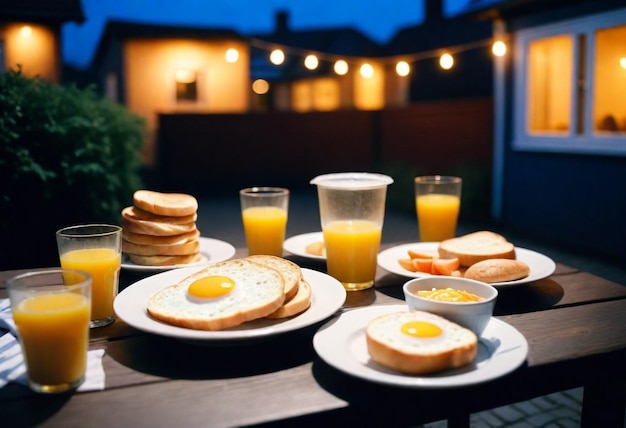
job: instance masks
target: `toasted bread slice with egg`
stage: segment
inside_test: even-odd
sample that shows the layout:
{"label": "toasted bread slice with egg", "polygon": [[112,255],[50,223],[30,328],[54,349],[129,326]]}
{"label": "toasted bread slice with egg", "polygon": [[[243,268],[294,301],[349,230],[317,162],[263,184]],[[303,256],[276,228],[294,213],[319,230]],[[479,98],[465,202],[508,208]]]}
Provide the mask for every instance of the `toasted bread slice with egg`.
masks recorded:
{"label": "toasted bread slice with egg", "polygon": [[366,328],[366,339],[368,352],[373,361],[383,366],[402,373],[413,375],[421,375],[469,365],[475,359],[477,352],[477,337],[472,331],[435,314],[421,311],[405,311],[387,314],[378,317],[369,322]]}
{"label": "toasted bread slice with egg", "polygon": [[[168,324],[191,329],[215,331],[239,325],[248,321],[268,316],[281,307],[285,299],[283,276],[275,269],[267,265],[263,265],[244,258],[227,261],[208,266],[194,273],[178,282],[155,293],[148,301],[147,310],[152,317]],[[229,283],[231,287],[225,287],[224,283]]]}

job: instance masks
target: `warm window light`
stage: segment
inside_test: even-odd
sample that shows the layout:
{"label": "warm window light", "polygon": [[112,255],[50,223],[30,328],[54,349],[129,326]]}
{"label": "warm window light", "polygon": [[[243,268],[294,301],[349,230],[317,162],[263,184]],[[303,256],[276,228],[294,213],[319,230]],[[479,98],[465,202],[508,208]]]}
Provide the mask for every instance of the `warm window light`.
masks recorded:
{"label": "warm window light", "polygon": [[314,70],[318,67],[319,63],[319,61],[316,55],[310,54],[305,57],[304,63],[306,68],[310,70]]}
{"label": "warm window light", "polygon": [[344,60],[337,60],[334,64],[334,69],[335,73],[339,75],[346,75],[349,69],[348,63]]}
{"label": "warm window light", "polygon": [[266,94],[269,90],[269,84],[266,80],[262,79],[258,79],[253,82],[252,87],[253,92],[260,95]]}
{"label": "warm window light", "polygon": [[410,65],[405,61],[399,61],[396,65],[396,73],[400,76],[404,77],[410,74]]}
{"label": "warm window light", "polygon": [[360,67],[360,73],[362,77],[366,78],[370,78],[372,77],[374,73],[374,69],[373,68],[370,64],[366,63]]}
{"label": "warm window light", "polygon": [[501,57],[505,55],[507,50],[507,48],[506,44],[502,41],[498,40],[493,43],[492,48],[492,53],[496,56]]}
{"label": "warm window light", "polygon": [[238,50],[233,48],[229,48],[226,52],[225,54],[225,58],[228,63],[233,63],[237,62],[239,58],[239,54]]}
{"label": "warm window light", "polygon": [[24,38],[27,38],[31,36],[32,34],[32,28],[29,26],[22,26],[20,30],[20,36]]}
{"label": "warm window light", "polygon": [[270,59],[271,63],[275,65],[279,65],[283,63],[285,60],[285,55],[283,51],[279,49],[274,49],[270,54]]}
{"label": "warm window light", "polygon": [[451,54],[445,53],[440,58],[440,62],[439,60],[440,65],[443,69],[447,70],[451,69],[454,63],[454,60]]}
{"label": "warm window light", "polygon": [[619,62],[620,66],[624,69],[626,69],[626,57],[622,57]]}
{"label": "warm window light", "polygon": [[196,80],[196,72],[192,70],[184,69],[178,69],[175,73],[175,78],[177,82],[182,83],[186,83],[184,84],[195,82]]}

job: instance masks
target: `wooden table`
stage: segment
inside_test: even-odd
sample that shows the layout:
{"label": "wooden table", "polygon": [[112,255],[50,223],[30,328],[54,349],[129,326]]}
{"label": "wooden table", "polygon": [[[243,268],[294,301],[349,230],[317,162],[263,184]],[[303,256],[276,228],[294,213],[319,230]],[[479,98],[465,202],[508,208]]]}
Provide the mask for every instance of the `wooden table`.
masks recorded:
{"label": "wooden table", "polygon": [[[141,332],[118,320],[113,325],[92,331],[91,347],[107,349],[103,362],[106,374],[106,390],[51,396],[36,395],[21,385],[9,384],[0,390],[0,426],[120,426],[209,427],[258,425],[285,426],[333,426],[341,424],[375,426],[406,426],[446,419],[453,425],[466,425],[472,413],[579,386],[584,386],[582,426],[623,426],[626,399],[626,287],[557,263],[557,271],[549,278],[522,286],[501,289],[495,312],[496,317],[517,328],[529,342],[527,362],[513,372],[495,380],[473,386],[432,390],[411,389],[378,384],[350,376],[331,367],[318,357],[312,346],[313,335],[326,320],[315,325],[251,344],[219,347],[201,346]],[[348,293],[345,309],[402,302],[401,286],[406,279],[378,269],[375,289]],[[324,265],[307,259],[289,257],[303,267],[324,270]],[[142,278],[135,273],[122,271],[122,288]],[[0,272],[0,297],[6,297],[5,280],[18,271]],[[239,249],[235,257],[245,256]]]}

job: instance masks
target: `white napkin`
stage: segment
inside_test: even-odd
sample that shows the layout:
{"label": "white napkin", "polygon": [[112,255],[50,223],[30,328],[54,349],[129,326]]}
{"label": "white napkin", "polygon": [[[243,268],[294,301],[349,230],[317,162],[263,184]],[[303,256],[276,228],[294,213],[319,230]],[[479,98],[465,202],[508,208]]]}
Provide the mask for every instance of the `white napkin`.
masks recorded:
{"label": "white napkin", "polygon": [[[0,389],[11,381],[28,386],[26,371],[20,344],[16,338],[16,331],[11,312],[9,299],[0,299],[0,327],[9,330],[9,332],[0,337]],[[76,389],[79,391],[86,391],[103,390],[105,387],[105,373],[102,364],[102,358],[104,355],[104,348],[88,351],[87,367],[85,381]]]}

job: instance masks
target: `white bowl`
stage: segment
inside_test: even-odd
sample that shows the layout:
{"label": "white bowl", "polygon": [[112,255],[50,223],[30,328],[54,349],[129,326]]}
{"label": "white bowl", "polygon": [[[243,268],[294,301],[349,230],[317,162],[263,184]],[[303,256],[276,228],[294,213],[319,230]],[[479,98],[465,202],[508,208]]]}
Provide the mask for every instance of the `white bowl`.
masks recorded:
{"label": "white bowl", "polygon": [[[403,290],[406,302],[411,310],[419,310],[434,313],[463,326],[471,330],[479,337],[484,331],[492,316],[498,294],[497,288],[485,283],[465,278],[446,276],[432,276],[413,279],[403,284]],[[448,302],[429,299],[418,296],[417,292],[421,290],[450,288],[468,292],[483,299],[477,302]]]}

